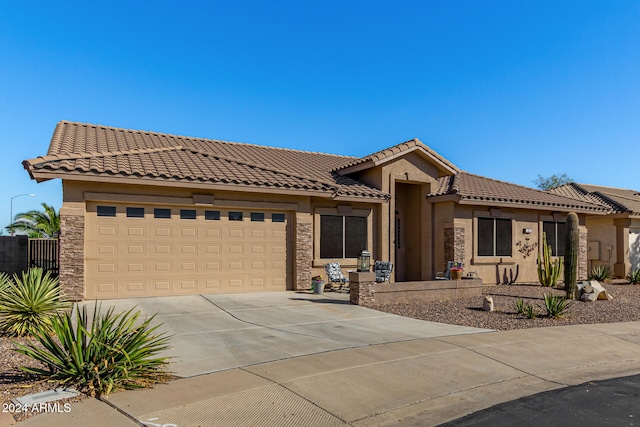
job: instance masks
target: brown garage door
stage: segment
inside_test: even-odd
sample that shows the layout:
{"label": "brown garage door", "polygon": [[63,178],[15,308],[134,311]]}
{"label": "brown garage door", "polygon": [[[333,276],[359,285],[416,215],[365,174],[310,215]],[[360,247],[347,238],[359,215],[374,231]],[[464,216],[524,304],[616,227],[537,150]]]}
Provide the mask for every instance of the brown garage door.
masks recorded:
{"label": "brown garage door", "polygon": [[157,207],[100,203],[87,203],[85,254],[86,299],[97,299],[208,293],[222,293],[287,290],[287,213],[241,209],[208,209],[188,207]]}

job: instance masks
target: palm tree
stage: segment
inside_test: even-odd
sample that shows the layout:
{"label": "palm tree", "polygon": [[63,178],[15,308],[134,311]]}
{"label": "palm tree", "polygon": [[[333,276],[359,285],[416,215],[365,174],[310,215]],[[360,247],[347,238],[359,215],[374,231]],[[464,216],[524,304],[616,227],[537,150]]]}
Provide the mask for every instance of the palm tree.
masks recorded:
{"label": "palm tree", "polygon": [[60,218],[58,213],[54,207],[42,202],[43,211],[33,210],[26,212],[17,214],[14,218],[14,222],[5,228],[11,233],[18,231],[24,232],[31,238],[57,238],[60,230]]}

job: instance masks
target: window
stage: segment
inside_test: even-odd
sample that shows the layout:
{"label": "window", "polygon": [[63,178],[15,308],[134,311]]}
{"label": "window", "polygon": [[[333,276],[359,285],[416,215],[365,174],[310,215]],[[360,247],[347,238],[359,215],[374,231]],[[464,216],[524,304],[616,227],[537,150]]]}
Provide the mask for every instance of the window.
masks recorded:
{"label": "window", "polygon": [[488,218],[478,218],[478,256],[512,256],[512,223],[510,219]]}
{"label": "window", "polygon": [[231,211],[229,212],[228,213],[228,220],[231,221],[241,221],[243,220],[243,216],[242,212],[235,212]]}
{"label": "window", "polygon": [[264,222],[264,213],[258,213],[252,212],[250,215],[251,221],[256,222]]}
{"label": "window", "polygon": [[154,218],[165,219],[170,219],[171,217],[171,209],[167,208],[154,208]]}
{"label": "window", "polygon": [[144,218],[144,208],[140,207],[127,207],[126,210],[126,216],[130,218]]}
{"label": "window", "polygon": [[180,212],[180,218],[182,219],[191,220],[195,220],[196,218],[196,210],[192,209],[181,209]]}
{"label": "window", "polygon": [[565,237],[566,223],[562,222],[550,222],[545,221],[543,224],[543,231],[546,235],[546,240],[547,244],[551,246],[552,252],[552,256],[564,256],[564,247]]}
{"label": "window", "polygon": [[320,258],[357,258],[360,251],[367,248],[367,218],[356,216],[320,215]]}
{"label": "window", "polygon": [[97,206],[97,216],[114,217],[116,216],[116,207],[114,206]]}
{"label": "window", "polygon": [[279,213],[273,213],[272,216],[272,222],[281,222],[279,223],[285,222],[285,214]]}
{"label": "window", "polygon": [[205,213],[205,220],[220,220],[220,211],[214,211],[206,210]]}

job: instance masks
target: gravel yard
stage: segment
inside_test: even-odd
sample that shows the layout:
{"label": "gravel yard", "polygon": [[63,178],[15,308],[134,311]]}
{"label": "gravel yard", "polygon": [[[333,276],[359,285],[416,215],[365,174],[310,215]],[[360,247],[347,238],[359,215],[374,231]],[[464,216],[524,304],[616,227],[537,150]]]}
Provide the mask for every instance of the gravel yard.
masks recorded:
{"label": "gravel yard", "polygon": [[[560,295],[565,295],[563,289],[545,288],[537,285],[491,285],[484,288],[483,294],[493,298],[495,309],[494,313],[482,311],[483,297],[459,299],[460,300],[388,305],[375,305],[370,307],[377,310],[423,320],[466,326],[502,330],[507,330],[566,325],[640,321],[640,286],[635,285],[607,283],[603,285],[613,299],[591,302],[573,302],[566,316],[559,319],[553,319],[542,316],[532,319],[517,314],[515,308],[516,300],[522,298],[524,302],[534,306],[544,307],[543,294],[551,292]],[[544,313],[543,309],[539,308],[539,313]]]}

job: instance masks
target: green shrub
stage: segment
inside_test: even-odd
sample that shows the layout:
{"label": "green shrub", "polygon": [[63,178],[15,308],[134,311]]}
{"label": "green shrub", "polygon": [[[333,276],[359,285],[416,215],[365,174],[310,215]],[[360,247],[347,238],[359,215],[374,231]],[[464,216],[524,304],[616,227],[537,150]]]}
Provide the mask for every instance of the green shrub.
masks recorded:
{"label": "green shrub", "polygon": [[44,273],[42,268],[32,268],[22,273],[21,277],[14,275],[12,281],[8,279],[6,275],[1,278],[0,293],[0,330],[12,336],[34,335],[41,331],[47,331],[51,324],[51,319],[58,311],[69,307],[68,303],[62,299],[59,290],[58,279],[51,276],[49,272]]}
{"label": "green shrub", "polygon": [[551,318],[559,318],[564,316],[567,312],[572,302],[563,296],[550,294],[544,294],[544,308],[546,311],[546,315]]}
{"label": "green shrub", "polygon": [[599,265],[593,266],[591,271],[588,276],[588,280],[595,280],[601,282],[605,282],[613,277],[610,266],[606,264],[601,264]]}
{"label": "green shrub", "polygon": [[525,314],[525,304],[522,298],[520,298],[516,300],[515,305],[516,313],[519,314]]}
{"label": "green shrub", "polygon": [[530,319],[536,318],[538,314],[536,307],[527,304],[524,308],[524,315]]}
{"label": "green shrub", "polygon": [[169,336],[155,333],[158,326],[150,326],[154,316],[146,319],[142,323],[136,322],[141,312],[126,311],[114,315],[113,306],[104,315],[96,302],[92,319],[88,316],[86,306],[76,310],[75,319],[73,314],[68,312],[57,314],[52,320],[52,335],[42,333],[36,334],[37,344],[23,345],[17,344],[15,351],[28,356],[46,365],[44,369],[23,367],[24,371],[43,375],[54,381],[64,384],[72,384],[91,395],[109,394],[113,390],[124,388],[128,389],[145,387],[165,379],[167,375],[163,368],[169,362],[167,357],[157,357],[158,353],[168,348]]}
{"label": "green shrub", "polygon": [[632,284],[640,284],[640,269],[637,269],[627,274],[626,279]]}

